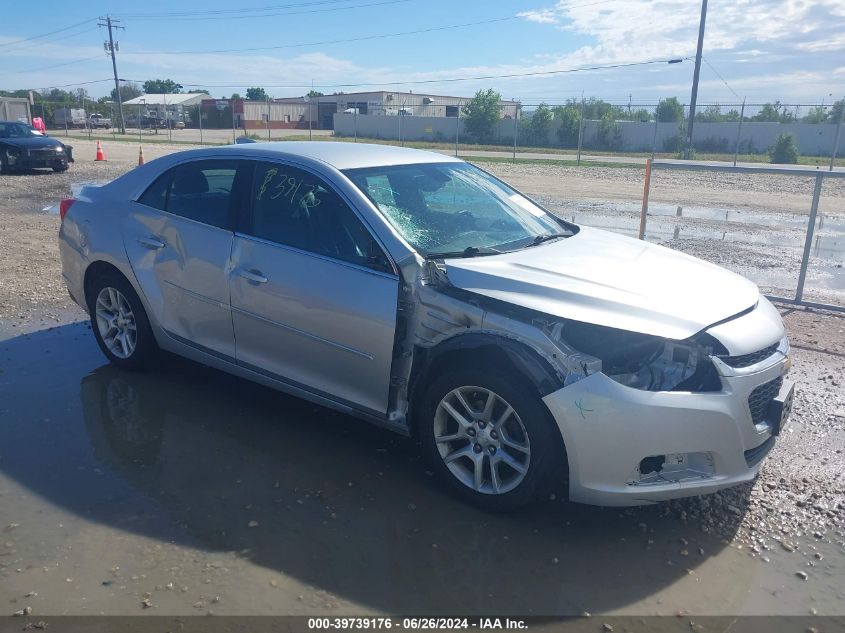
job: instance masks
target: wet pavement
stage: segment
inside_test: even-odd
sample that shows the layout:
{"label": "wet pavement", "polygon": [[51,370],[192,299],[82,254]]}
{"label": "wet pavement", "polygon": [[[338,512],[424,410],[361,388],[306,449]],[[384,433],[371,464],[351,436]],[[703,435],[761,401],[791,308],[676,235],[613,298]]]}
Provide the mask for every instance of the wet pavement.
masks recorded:
{"label": "wet pavement", "polygon": [[762,558],[703,533],[660,506],[625,511],[587,507],[552,499],[512,515],[488,514],[462,504],[438,486],[412,442],[360,421],[189,362],[167,357],[154,372],[130,373],[109,366],[101,355],[87,326],[78,313],[62,315],[58,327],[31,330],[24,323],[0,327],[0,601],[10,613],[31,605],[34,614],[129,614],[477,613],[555,615],[584,613],[663,614],[774,614],[843,613],[843,542],[816,541],[794,553],[775,549]]}

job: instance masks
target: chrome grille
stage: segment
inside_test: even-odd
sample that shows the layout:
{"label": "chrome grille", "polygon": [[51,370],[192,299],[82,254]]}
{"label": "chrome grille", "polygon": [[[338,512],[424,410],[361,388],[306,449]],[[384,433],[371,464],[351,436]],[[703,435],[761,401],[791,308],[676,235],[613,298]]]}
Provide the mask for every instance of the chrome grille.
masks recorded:
{"label": "chrome grille", "polygon": [[757,351],[745,355],[729,356],[719,356],[718,358],[728,365],[734,368],[743,368],[748,367],[768,358],[778,350],[779,342]]}
{"label": "chrome grille", "polygon": [[755,388],[751,393],[748,400],[752,418],[754,425],[764,423],[767,411],[771,402],[778,394],[783,383],[783,377],[779,377]]}
{"label": "chrome grille", "polygon": [[58,152],[54,150],[50,149],[35,149],[27,151],[27,155],[31,158],[48,159],[56,156]]}

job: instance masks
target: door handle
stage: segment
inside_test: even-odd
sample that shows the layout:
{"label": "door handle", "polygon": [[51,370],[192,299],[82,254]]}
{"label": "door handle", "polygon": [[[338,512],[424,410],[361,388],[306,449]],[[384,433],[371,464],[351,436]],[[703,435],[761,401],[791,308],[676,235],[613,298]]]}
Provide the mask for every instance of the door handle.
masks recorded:
{"label": "door handle", "polygon": [[238,275],[246,279],[251,282],[259,284],[263,284],[268,282],[268,279],[264,276],[259,271],[252,269],[254,270],[239,270]]}
{"label": "door handle", "polygon": [[138,243],[147,248],[153,250],[164,248],[165,244],[161,241],[153,237],[149,237],[145,238],[137,238]]}

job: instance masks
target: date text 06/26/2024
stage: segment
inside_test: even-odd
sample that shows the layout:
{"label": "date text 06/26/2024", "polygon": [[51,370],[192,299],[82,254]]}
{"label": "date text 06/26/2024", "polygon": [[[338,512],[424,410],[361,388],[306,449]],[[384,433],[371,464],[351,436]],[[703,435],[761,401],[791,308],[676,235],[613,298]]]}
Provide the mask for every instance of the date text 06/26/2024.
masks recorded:
{"label": "date text 06/26/2024", "polygon": [[460,630],[474,629],[487,630],[519,630],[528,628],[525,620],[514,618],[485,617],[481,618],[446,618],[426,617],[420,618],[360,617],[320,618],[308,618],[308,630],[364,630],[368,629],[431,630],[447,630],[451,629]]}

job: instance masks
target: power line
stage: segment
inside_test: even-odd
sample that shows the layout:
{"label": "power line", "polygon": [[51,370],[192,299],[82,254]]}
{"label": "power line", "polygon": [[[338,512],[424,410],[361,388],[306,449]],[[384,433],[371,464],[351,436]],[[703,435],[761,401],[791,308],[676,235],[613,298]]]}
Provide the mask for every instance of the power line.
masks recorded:
{"label": "power line", "polygon": [[740,97],[731,87],[728,83],[716,69],[709,61],[704,55],[702,58],[708,66],[717,76],[733,95],[739,100]]}
{"label": "power line", "polygon": [[[271,13],[265,13],[253,15],[199,16],[187,17],[133,17],[132,20],[166,20],[170,22],[181,21],[218,20],[246,19],[263,18],[281,16],[322,13],[363,8],[411,2],[415,0],[382,0],[380,1],[341,7],[335,7]],[[130,19],[124,15],[124,19]]]}
{"label": "power line", "polygon": [[13,71],[5,73],[0,73],[0,75],[12,75],[45,70],[76,64],[100,58],[102,54],[99,54],[94,56],[70,61],[52,65],[26,69],[17,71]]}
{"label": "power line", "polygon": [[[314,84],[314,87],[323,88],[339,88],[394,85],[412,85],[448,83],[492,79],[512,78],[538,76],[544,76],[600,70],[633,67],[667,63],[671,60],[652,60],[648,61],[603,65],[550,71],[541,71],[522,73],[513,73],[494,75],[484,75],[468,77],[457,77],[425,80],[403,81],[392,81],[361,83],[331,84]],[[183,85],[199,88],[238,88],[245,84],[217,84],[213,85],[189,83]],[[264,88],[288,89],[313,87],[309,84],[294,84],[290,85],[263,85]]]}
{"label": "power line", "polygon": [[[409,31],[379,34],[347,38],[280,45],[244,48],[168,51],[124,51],[123,54],[140,55],[171,54],[210,54],[251,52],[275,50],[365,41],[420,34],[498,23],[522,19],[522,15],[520,14],[456,24],[452,24]],[[596,2],[568,6],[569,9],[606,4],[616,0],[600,0]],[[339,0],[325,0],[332,2]]]}
{"label": "power line", "polygon": [[447,25],[410,31],[363,36],[352,38],[329,40],[272,46],[234,49],[194,50],[172,51],[145,51],[141,52],[123,51],[124,55],[186,54],[205,54],[251,52],[324,45],[331,44],[355,42],[427,33],[474,26],[497,23],[519,19],[520,16],[510,16],[466,23]]}
{"label": "power line", "polygon": [[291,3],[279,5],[272,5],[261,7],[243,7],[230,9],[181,11],[171,12],[151,12],[125,13],[119,14],[124,18],[146,19],[214,15],[239,14],[255,12],[264,12],[308,6],[335,4],[343,2],[350,2],[355,0],[316,0],[318,1]]}
{"label": "power line", "polygon": [[109,78],[89,81],[72,83],[60,85],[55,84],[50,86],[33,88],[28,88],[37,91],[51,90],[55,88],[63,88],[81,86],[94,84],[99,83],[110,82],[114,80],[110,77]]}
{"label": "power line", "polygon": [[91,18],[81,22],[49,32],[34,36],[0,44],[0,47],[12,46],[24,42],[38,39],[69,30],[91,22],[97,18]]}
{"label": "power line", "polygon": [[59,37],[53,38],[47,43],[37,42],[16,48],[3,50],[3,54],[13,53],[21,50],[25,50],[53,44],[55,42],[65,40],[97,30],[97,26],[92,28],[84,29],[78,32],[69,34]]}

